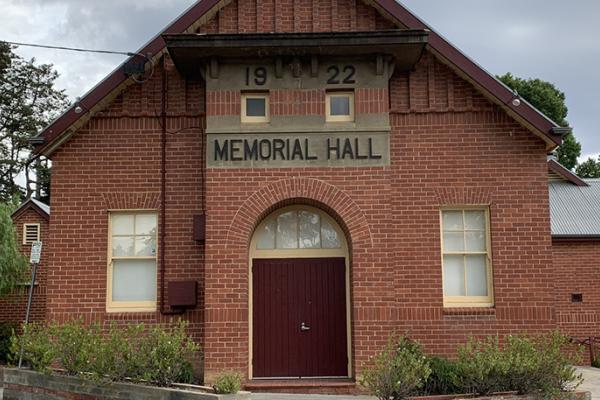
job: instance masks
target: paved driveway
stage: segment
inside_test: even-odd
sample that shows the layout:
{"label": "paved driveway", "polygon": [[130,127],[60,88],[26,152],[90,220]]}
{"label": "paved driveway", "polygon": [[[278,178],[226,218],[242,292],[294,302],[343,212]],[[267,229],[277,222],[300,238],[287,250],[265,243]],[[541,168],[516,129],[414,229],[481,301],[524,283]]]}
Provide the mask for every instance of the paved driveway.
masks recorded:
{"label": "paved driveway", "polygon": [[595,368],[591,367],[577,367],[578,371],[583,375],[584,380],[583,384],[578,388],[581,390],[588,391],[592,393],[592,399],[600,399],[600,369]]}

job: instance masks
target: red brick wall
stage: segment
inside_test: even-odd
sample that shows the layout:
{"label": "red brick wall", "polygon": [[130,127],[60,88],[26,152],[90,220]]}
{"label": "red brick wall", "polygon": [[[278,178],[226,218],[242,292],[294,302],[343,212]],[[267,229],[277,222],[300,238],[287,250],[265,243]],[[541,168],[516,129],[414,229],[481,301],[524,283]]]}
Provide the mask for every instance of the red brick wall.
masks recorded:
{"label": "red brick wall", "polygon": [[[7,321],[19,324],[23,322],[25,317],[26,311],[28,292],[28,286],[24,285],[19,287],[9,294],[0,298],[0,321]],[[48,221],[31,208],[16,216],[13,220],[17,234],[17,244],[20,245],[22,253],[29,259],[31,249],[31,245],[23,245],[23,225],[27,223],[40,223],[40,234],[43,246],[47,246],[49,235],[49,226]],[[48,264],[48,249],[44,247],[42,253],[41,261],[38,267],[37,280],[38,284],[34,289],[32,308],[31,321],[40,321],[45,318],[46,308],[46,280]]]}
{"label": "red brick wall", "polygon": [[[561,330],[570,335],[578,337],[600,336],[600,241],[569,241],[553,240],[553,249],[554,265],[556,273],[555,284],[557,322]],[[571,293],[583,293],[583,303],[575,303],[571,301]]]}
{"label": "red brick wall", "polygon": [[[203,199],[203,161],[204,89],[202,84],[184,80],[169,62],[168,67],[168,134],[166,249],[167,279],[195,279],[200,283],[199,308],[184,315],[192,322],[193,334],[205,346],[207,375],[231,368],[248,371],[248,243],[254,227],[272,210],[283,204],[306,203],[328,210],[346,230],[351,249],[353,371],[359,374],[369,356],[379,350],[392,330],[413,334],[432,352],[450,354],[470,335],[504,334],[525,331],[542,331],[555,328],[552,259],[548,206],[546,151],[544,144],[428,53],[411,73],[397,73],[390,82],[391,166],[363,168],[211,169],[205,172],[206,195]],[[48,316],[55,320],[81,315],[90,320],[167,322],[159,313],[109,314],[105,312],[107,259],[108,209],[155,209],[159,207],[160,67],[149,82],[129,87],[103,112],[98,114],[53,155],[52,209],[48,298]],[[496,308],[488,310],[449,310],[442,307],[439,207],[454,204],[490,204]],[[259,2],[234,0],[199,30],[203,32],[302,31],[386,29],[392,25],[358,0],[331,0]],[[208,217],[206,248],[192,241],[192,215],[203,210],[204,200]],[[386,91],[373,104],[387,104]],[[209,112],[227,108],[208,105]],[[294,100],[300,103],[309,97],[296,96]],[[238,110],[238,97],[229,108]],[[294,112],[281,106],[281,113]]]}

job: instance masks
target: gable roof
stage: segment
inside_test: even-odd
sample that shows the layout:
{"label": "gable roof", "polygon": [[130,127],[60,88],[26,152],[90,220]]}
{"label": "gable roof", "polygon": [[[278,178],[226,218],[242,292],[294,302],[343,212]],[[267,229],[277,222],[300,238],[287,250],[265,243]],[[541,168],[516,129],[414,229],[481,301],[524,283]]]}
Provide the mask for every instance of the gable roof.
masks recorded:
{"label": "gable roof", "polygon": [[[364,0],[409,29],[427,29],[431,31],[428,47],[434,54],[444,61],[462,77],[477,87],[493,102],[497,104],[527,128],[546,142],[549,151],[561,143],[563,130],[534,107],[522,99],[520,106],[513,105],[514,93],[497,79],[469,58],[402,5],[394,0]],[[84,123],[91,117],[91,112],[76,113],[74,105],[42,131],[31,141],[37,146],[34,152],[49,155],[65,141]],[[209,14],[213,8],[228,3],[224,0],[201,0],[193,5],[172,23],[137,52],[139,54],[150,54],[156,60],[165,49],[165,43],[161,35],[172,33],[184,33],[199,20]],[[126,76],[122,68],[131,58],[117,68],[102,81],[81,98],[79,104],[85,110],[92,110],[99,106],[114,92],[133,80]]]}
{"label": "gable roof", "polygon": [[548,160],[548,166],[549,174],[553,175],[558,176],[559,180],[562,180],[574,185],[584,187],[589,185],[587,182],[568,169],[558,162],[555,158],[551,156]]}
{"label": "gable roof", "polygon": [[586,186],[578,186],[566,181],[551,181],[549,184],[549,192],[551,223],[551,230],[553,238],[558,239],[600,239],[600,179],[585,179]]}
{"label": "gable roof", "polygon": [[33,198],[29,198],[29,199],[22,203],[20,207],[16,210],[15,210],[11,216],[13,219],[17,218],[25,212],[30,209],[34,210],[37,213],[44,219],[48,220],[50,215],[50,206],[38,200]]}

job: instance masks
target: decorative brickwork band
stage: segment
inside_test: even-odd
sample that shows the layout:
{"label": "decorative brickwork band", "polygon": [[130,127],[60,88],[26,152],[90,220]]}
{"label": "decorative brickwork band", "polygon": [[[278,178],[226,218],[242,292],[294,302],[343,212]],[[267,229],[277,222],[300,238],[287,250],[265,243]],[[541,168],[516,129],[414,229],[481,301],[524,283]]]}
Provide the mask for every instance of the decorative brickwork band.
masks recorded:
{"label": "decorative brickwork band", "polygon": [[154,210],[159,208],[159,193],[103,193],[102,197],[107,210]]}
{"label": "decorative brickwork band", "polygon": [[358,243],[362,243],[362,247],[369,247],[373,246],[369,225],[364,213],[356,203],[344,192],[330,184],[318,179],[300,178],[292,178],[278,181],[264,187],[252,194],[241,206],[234,217],[227,234],[227,244],[246,246],[255,228],[261,220],[277,208],[287,205],[302,203],[321,208],[328,212],[346,232],[351,246],[356,247]]}

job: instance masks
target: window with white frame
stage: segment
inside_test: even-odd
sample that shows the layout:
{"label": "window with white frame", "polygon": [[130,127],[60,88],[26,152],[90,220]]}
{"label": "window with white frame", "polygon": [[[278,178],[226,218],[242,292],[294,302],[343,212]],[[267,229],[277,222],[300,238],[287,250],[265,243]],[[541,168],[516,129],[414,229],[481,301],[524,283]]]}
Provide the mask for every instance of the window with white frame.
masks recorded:
{"label": "window with white frame", "polygon": [[464,209],[446,209],[441,211],[444,304],[449,307],[474,306],[491,306],[493,302],[489,224],[489,213],[487,208],[466,208]]}
{"label": "window with white frame", "polygon": [[355,120],[354,99],[354,92],[339,92],[335,91],[326,93],[326,122],[351,122]]}
{"label": "window with white frame", "polygon": [[241,121],[244,123],[265,123],[269,122],[269,97],[268,93],[243,93],[241,97]]}
{"label": "window with white frame", "polygon": [[115,311],[152,311],[156,309],[157,276],[157,214],[153,212],[110,212],[110,221],[109,267],[108,280],[108,294],[107,309]]}
{"label": "window with white frame", "polygon": [[36,223],[27,223],[23,225],[23,245],[31,245],[32,243],[40,240],[40,224]]}

